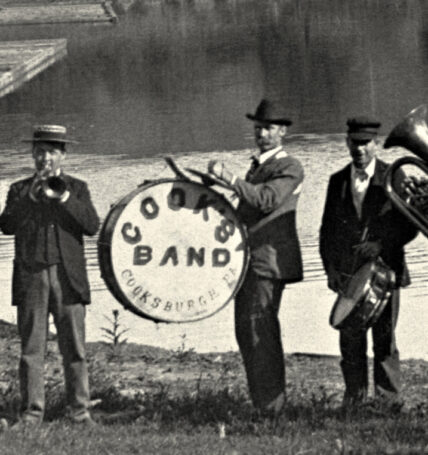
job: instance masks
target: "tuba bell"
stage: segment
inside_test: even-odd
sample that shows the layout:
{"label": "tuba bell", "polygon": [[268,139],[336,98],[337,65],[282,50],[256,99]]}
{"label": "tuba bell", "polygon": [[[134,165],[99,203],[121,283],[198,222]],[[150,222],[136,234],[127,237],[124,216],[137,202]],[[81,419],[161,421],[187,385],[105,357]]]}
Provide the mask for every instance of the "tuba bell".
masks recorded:
{"label": "tuba bell", "polygon": [[428,127],[425,120],[427,109],[427,105],[421,105],[413,110],[391,131],[384,144],[385,149],[393,147],[402,147],[414,153],[417,157],[408,156],[400,158],[391,164],[386,173],[384,186],[387,193],[393,204],[428,238],[428,180],[426,177],[418,178],[411,176],[404,179],[401,183],[401,187],[397,188],[395,178],[397,171],[405,165],[411,165],[415,166],[424,172],[425,176],[428,174]]}

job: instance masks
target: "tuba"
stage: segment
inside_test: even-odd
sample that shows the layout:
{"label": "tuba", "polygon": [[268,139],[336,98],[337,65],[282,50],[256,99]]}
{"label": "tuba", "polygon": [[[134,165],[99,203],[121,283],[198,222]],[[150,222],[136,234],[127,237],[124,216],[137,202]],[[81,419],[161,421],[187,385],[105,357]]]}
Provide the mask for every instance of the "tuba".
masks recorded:
{"label": "tuba", "polygon": [[396,173],[402,166],[407,165],[415,166],[424,172],[425,175],[428,174],[428,128],[425,119],[427,111],[427,105],[421,105],[413,110],[391,131],[384,144],[385,149],[393,147],[402,147],[414,153],[417,157],[408,156],[400,158],[391,164],[388,169],[385,178],[385,189],[393,204],[428,238],[428,180],[426,177],[418,178],[410,176],[401,182],[401,187],[397,188],[395,177]]}

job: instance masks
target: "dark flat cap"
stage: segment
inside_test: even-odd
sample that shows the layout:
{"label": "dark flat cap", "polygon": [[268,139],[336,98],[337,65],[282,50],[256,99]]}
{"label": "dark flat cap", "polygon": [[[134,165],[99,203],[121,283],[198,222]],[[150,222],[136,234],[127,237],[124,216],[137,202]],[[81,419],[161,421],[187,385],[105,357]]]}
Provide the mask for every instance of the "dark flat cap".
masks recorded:
{"label": "dark flat cap", "polygon": [[360,140],[372,140],[377,135],[379,127],[382,125],[378,120],[367,116],[358,116],[347,120],[348,132],[347,130],[348,135],[351,139]]}
{"label": "dark flat cap", "polygon": [[258,106],[254,115],[249,113],[245,116],[250,120],[263,122],[286,126],[290,126],[293,122],[287,118],[283,105],[273,101],[267,99],[263,99]]}

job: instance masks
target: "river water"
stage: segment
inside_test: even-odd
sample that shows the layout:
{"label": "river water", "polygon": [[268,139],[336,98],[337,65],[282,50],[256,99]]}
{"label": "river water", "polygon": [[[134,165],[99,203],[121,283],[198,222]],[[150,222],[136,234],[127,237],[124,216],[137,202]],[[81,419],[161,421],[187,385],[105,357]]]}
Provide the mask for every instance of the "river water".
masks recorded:
{"label": "river water", "polygon": [[[12,94],[0,99],[1,172],[0,199],[4,202],[8,185],[31,172],[32,163],[26,146],[20,139],[31,134],[31,126],[36,123],[51,122],[65,124],[80,143],[71,150],[66,163],[67,171],[88,181],[95,204],[102,218],[107,214],[111,203],[131,191],[140,181],[171,175],[161,157],[167,154],[176,155],[178,163],[204,169],[211,156],[225,159],[236,172],[243,176],[253,145],[252,125],[244,115],[253,111],[262,96],[272,96],[284,102],[294,123],[287,144],[288,150],[302,161],[306,173],[304,189],[299,203],[298,226],[304,256],[305,280],[286,289],[281,314],[285,351],[337,354],[337,332],[328,326],[328,315],[335,296],[327,290],[318,252],[318,234],[328,176],[349,162],[343,134],[347,116],[367,112],[381,119],[383,136],[412,108],[428,100],[428,2],[421,0],[391,0],[387,2],[372,0],[267,0],[263,2],[248,0],[202,0],[193,2],[146,2],[144,7],[137,5],[114,26],[81,25],[0,27],[0,40],[68,38],[68,56]],[[155,324],[121,310],[122,323],[129,340],[171,348],[185,347],[203,351],[237,349],[233,331],[233,311],[231,305],[213,317],[196,323],[179,325]],[[413,284],[402,293],[402,304],[397,333],[399,346],[404,357],[428,357],[425,329],[428,325],[426,273],[426,239],[420,236],[406,248]],[[86,248],[93,300],[88,310],[88,340],[100,339],[113,309],[121,307],[108,292],[99,274],[96,252],[96,239],[88,239]],[[13,253],[12,239],[0,235],[0,284],[3,290],[0,317],[14,322],[15,312],[9,305],[11,264]],[[403,150],[380,151],[382,158],[390,162],[403,154]]]}

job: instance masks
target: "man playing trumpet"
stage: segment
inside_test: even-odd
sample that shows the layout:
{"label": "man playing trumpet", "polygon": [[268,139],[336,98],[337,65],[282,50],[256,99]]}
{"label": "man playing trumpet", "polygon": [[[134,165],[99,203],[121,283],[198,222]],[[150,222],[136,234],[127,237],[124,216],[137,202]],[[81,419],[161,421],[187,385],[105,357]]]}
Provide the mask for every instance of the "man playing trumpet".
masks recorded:
{"label": "man playing trumpet", "polygon": [[[399,303],[399,287],[407,286],[410,282],[409,276],[404,257],[404,245],[413,239],[417,232],[407,220],[391,203],[384,188],[385,175],[388,167],[386,163],[376,158],[377,148],[376,136],[380,123],[376,120],[366,117],[349,118],[346,142],[353,162],[330,177],[320,233],[320,252],[328,280],[328,287],[336,292],[344,295],[351,278],[362,265],[377,258],[381,258],[386,265],[395,272],[396,284],[386,305],[378,320],[372,326],[374,358],[374,378],[376,396],[395,400],[400,389],[399,353],[396,345],[394,333],[397,319]],[[345,382],[344,405],[359,403],[366,398],[368,385],[367,350],[367,339],[366,328],[352,324],[340,329],[340,349],[342,357],[341,366]]]}
{"label": "man playing trumpet", "polygon": [[13,305],[17,306],[18,328],[21,340],[21,355],[19,371],[21,394],[21,419],[16,428],[39,425],[43,418],[45,403],[43,374],[49,313],[52,313],[57,330],[59,346],[63,359],[67,402],[72,421],[87,424],[92,423],[88,409],[89,401],[88,376],[85,355],[85,304],[90,303],[89,288],[83,249],[83,235],[93,235],[97,232],[99,220],[91,199],[86,183],[62,172],[62,164],[66,156],[65,145],[73,141],[66,139],[66,128],[55,125],[43,125],[35,129],[33,138],[26,142],[32,142],[32,151],[36,172],[33,176],[12,184],[9,190],[5,209],[0,218],[0,228],[4,234],[15,236],[15,255],[12,290]]}

